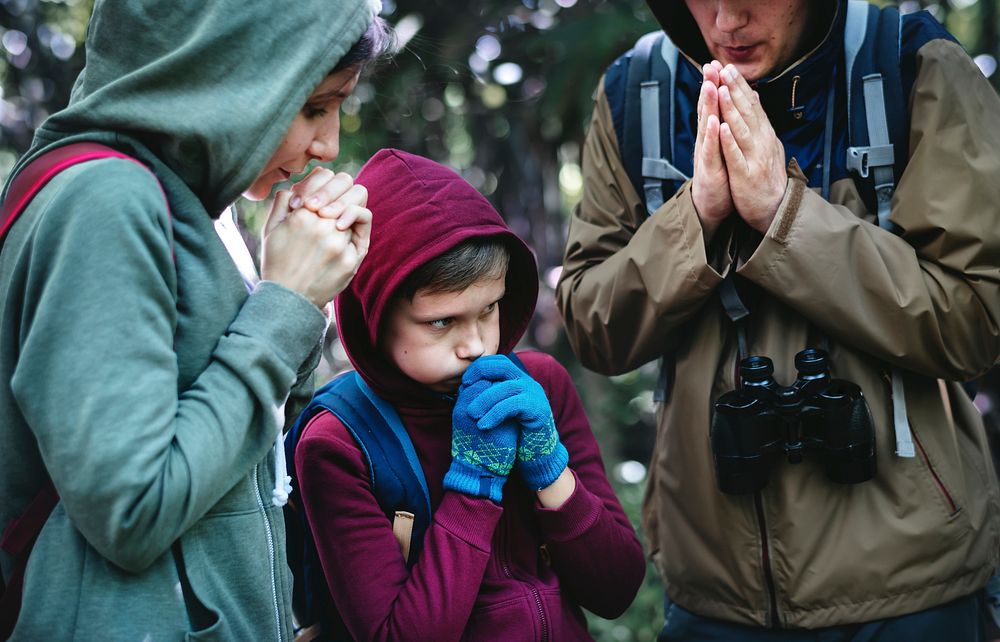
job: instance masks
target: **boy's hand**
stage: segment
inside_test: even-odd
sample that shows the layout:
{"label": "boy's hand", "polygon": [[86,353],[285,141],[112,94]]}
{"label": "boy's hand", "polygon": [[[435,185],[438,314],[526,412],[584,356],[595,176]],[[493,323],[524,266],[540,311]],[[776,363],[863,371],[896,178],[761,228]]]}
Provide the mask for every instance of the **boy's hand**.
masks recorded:
{"label": "boy's hand", "polygon": [[517,444],[517,427],[513,424],[498,426],[491,430],[482,430],[476,424],[476,419],[469,413],[469,406],[481,393],[491,387],[488,381],[478,381],[468,384],[463,380],[453,412],[452,443],[452,463],[444,478],[444,488],[473,496],[488,498],[497,503],[502,500],[502,488],[513,466]]}
{"label": "boy's hand", "polygon": [[480,429],[489,431],[514,424],[521,428],[517,451],[517,465],[523,479],[534,490],[541,490],[551,485],[568,465],[568,453],[559,439],[549,402],[542,386],[504,355],[494,355],[477,359],[463,376],[463,381],[489,382],[489,386],[476,396],[469,405],[468,413],[475,418]]}

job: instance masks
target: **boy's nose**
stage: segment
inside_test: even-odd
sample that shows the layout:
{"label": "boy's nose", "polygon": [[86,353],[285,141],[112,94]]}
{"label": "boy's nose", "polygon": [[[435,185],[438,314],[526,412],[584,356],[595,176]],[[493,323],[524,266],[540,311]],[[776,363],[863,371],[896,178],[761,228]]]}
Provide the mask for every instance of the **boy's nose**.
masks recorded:
{"label": "boy's nose", "polygon": [[485,353],[484,343],[480,334],[477,330],[471,330],[464,335],[456,349],[456,354],[460,359],[469,360],[474,360]]}

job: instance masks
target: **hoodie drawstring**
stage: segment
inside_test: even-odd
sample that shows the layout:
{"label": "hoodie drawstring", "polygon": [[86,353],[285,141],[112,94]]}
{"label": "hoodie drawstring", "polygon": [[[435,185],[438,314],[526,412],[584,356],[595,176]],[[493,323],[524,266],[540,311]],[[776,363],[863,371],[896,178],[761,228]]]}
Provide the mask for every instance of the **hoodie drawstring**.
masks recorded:
{"label": "hoodie drawstring", "polygon": [[282,507],[287,504],[289,496],[292,490],[291,479],[287,471],[287,464],[285,456],[283,427],[284,423],[284,403],[275,409],[275,423],[277,427],[274,448],[275,481],[272,493],[272,502],[274,506]]}

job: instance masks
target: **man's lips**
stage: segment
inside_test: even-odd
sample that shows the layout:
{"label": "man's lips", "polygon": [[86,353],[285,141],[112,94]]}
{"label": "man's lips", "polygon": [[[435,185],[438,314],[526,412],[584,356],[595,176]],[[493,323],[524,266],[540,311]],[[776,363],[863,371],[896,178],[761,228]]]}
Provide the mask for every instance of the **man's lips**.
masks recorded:
{"label": "man's lips", "polygon": [[754,57],[758,49],[758,45],[750,45],[746,46],[720,46],[720,47],[728,61],[735,62],[740,62],[748,60]]}

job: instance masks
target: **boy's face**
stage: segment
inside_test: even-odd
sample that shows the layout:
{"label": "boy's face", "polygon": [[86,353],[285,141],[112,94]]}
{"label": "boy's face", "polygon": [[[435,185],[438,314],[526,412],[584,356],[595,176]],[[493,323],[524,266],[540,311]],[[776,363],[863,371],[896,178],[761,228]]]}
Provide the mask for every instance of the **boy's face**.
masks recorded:
{"label": "boy's face", "polygon": [[438,392],[451,393],[458,389],[463,374],[470,364],[480,356],[497,354],[500,337],[500,323],[499,304],[505,292],[505,275],[481,279],[462,291],[434,293],[418,290],[411,301],[400,296],[391,307],[386,318],[384,345],[386,351],[400,370],[416,381]]}

